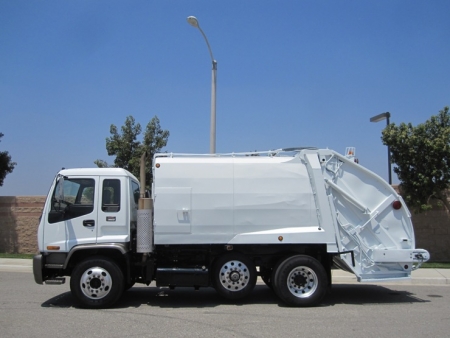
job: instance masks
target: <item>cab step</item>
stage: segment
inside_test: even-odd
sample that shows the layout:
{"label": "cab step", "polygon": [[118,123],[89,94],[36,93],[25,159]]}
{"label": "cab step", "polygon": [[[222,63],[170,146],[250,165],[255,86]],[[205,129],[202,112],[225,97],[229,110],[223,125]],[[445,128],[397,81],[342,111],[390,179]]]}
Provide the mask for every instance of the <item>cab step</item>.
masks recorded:
{"label": "cab step", "polygon": [[45,284],[48,285],[60,285],[65,283],[66,279],[65,277],[57,277],[59,278],[54,278],[46,280],[45,279]]}

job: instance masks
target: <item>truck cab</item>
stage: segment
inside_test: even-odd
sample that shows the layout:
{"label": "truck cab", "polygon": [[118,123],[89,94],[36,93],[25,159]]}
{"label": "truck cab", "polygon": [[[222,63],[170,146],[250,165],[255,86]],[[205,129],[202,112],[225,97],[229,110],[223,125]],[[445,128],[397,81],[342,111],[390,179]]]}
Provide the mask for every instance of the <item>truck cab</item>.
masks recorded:
{"label": "truck cab", "polygon": [[40,222],[38,233],[38,239],[42,272],[42,276],[37,275],[37,282],[43,282],[59,284],[64,280],[60,278],[52,279],[52,275],[56,275],[59,270],[70,268],[70,257],[78,252],[85,256],[91,253],[100,252],[111,253],[109,249],[118,250],[122,253],[128,251],[131,235],[136,228],[139,193],[139,181],[127,171],[122,169],[85,168],[87,169],[69,169],[60,171],[56,177],[48,195]]}

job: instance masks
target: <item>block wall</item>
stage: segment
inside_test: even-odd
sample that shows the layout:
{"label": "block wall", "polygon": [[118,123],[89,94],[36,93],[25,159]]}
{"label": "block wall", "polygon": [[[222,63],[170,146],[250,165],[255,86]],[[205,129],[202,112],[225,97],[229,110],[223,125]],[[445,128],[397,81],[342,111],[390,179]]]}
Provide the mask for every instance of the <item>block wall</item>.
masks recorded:
{"label": "block wall", "polygon": [[444,262],[450,262],[450,213],[442,208],[437,207],[433,210],[418,214],[413,214],[412,219],[415,231],[416,245],[417,248],[423,248],[429,251],[431,255],[431,261],[437,262],[439,261]]}
{"label": "block wall", "polygon": [[45,196],[19,196],[15,197],[7,196],[0,196],[0,252],[5,253],[38,253],[37,240],[37,233],[38,225],[45,201]]}

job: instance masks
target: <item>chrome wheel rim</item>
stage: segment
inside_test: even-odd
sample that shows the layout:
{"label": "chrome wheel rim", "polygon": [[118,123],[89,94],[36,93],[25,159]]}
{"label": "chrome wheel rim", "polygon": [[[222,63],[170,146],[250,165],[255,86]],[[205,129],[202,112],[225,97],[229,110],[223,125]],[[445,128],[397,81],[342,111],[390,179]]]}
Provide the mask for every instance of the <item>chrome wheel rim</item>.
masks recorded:
{"label": "chrome wheel rim", "polygon": [[300,266],[293,269],[289,274],[287,280],[287,285],[289,290],[295,297],[302,298],[307,298],[311,296],[316,290],[318,286],[318,278],[315,272],[311,268],[304,266]]}
{"label": "chrome wheel rim", "polygon": [[82,275],[80,281],[80,287],[82,291],[85,296],[91,299],[99,299],[103,298],[108,295],[111,290],[112,284],[112,280],[111,276],[108,271],[100,267],[93,267],[86,270]]}
{"label": "chrome wheel rim", "polygon": [[250,280],[250,272],[247,266],[242,262],[237,260],[233,260],[226,263],[220,268],[219,275],[220,282],[223,287],[228,290],[235,292],[243,290],[248,284]]}

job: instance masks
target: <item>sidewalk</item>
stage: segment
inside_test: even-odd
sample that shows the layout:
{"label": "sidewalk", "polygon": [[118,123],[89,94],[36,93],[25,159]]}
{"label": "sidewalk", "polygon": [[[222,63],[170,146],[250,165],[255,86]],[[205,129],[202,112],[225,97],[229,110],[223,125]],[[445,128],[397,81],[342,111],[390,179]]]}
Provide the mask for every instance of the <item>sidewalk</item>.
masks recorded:
{"label": "sidewalk", "polygon": [[[435,285],[450,285],[450,269],[434,269],[424,268],[412,272],[412,277],[410,280],[400,281],[389,281],[391,282],[381,281],[374,283],[376,284],[390,284]],[[7,272],[25,272],[32,273],[32,259],[18,259],[2,258],[0,261],[0,271]],[[347,284],[358,283],[354,275],[341,270],[332,270],[333,282],[335,284]],[[258,280],[258,284],[263,283],[262,280]]]}

